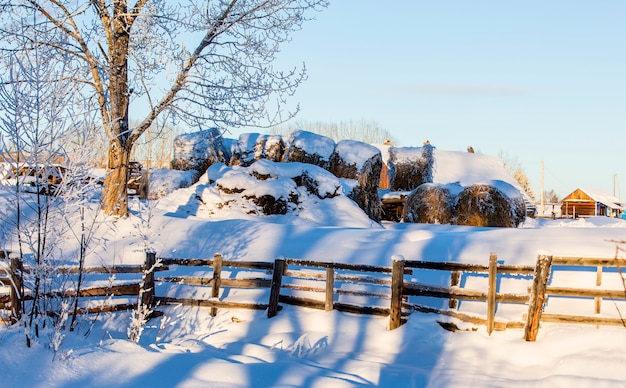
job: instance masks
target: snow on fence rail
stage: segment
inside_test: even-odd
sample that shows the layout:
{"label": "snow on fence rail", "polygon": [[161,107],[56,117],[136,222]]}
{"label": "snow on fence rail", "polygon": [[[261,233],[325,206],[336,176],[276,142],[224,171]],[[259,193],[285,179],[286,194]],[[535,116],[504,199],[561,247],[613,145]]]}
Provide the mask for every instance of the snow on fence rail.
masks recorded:
{"label": "snow on fence rail", "polygon": [[[83,307],[78,313],[86,313],[132,309],[140,303],[154,307],[159,305],[176,304],[209,307],[213,316],[219,308],[237,308],[267,310],[269,318],[279,313],[281,303],[319,309],[389,316],[389,328],[394,329],[402,325],[406,316],[413,311],[438,314],[474,324],[485,325],[488,332],[510,328],[524,328],[526,341],[535,341],[540,322],[580,323],[602,325],[626,325],[617,302],[626,308],[626,284],[622,273],[626,260],[617,258],[591,258],[539,255],[536,266],[512,266],[499,262],[494,252],[486,265],[449,262],[409,261],[394,257],[392,267],[337,263],[286,258],[275,259],[274,263],[225,260],[218,254],[209,260],[166,258],[158,258],[150,251],[143,266],[86,267],[83,272],[91,274],[142,274],[142,280],[111,282],[105,286],[83,286],[79,292],[68,290],[54,294],[59,297],[101,298],[114,296],[139,297],[135,303],[108,303]],[[23,277],[29,270],[21,267],[19,258],[11,257],[0,282],[10,292],[0,296],[0,306],[13,322],[19,319],[19,309],[13,308],[29,298],[28,292],[21,298],[13,285],[23,285]],[[580,303],[580,299],[593,302],[593,315],[574,315],[571,303]],[[603,302],[614,305],[613,316],[603,314]],[[70,275],[79,272],[77,267],[60,268],[58,272]],[[587,288],[580,286],[591,275],[595,283]],[[509,305],[517,306],[512,317],[506,311]]]}

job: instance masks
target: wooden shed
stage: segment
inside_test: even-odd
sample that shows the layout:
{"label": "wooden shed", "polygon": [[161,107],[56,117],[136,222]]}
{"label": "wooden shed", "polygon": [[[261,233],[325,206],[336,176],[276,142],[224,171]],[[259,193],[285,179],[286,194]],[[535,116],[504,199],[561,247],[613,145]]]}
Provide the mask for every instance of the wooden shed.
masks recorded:
{"label": "wooden shed", "polygon": [[580,217],[603,216],[618,218],[624,209],[623,203],[617,198],[611,195],[591,191],[583,189],[577,189],[564,198],[561,203],[561,215],[565,217],[570,217],[575,218]]}

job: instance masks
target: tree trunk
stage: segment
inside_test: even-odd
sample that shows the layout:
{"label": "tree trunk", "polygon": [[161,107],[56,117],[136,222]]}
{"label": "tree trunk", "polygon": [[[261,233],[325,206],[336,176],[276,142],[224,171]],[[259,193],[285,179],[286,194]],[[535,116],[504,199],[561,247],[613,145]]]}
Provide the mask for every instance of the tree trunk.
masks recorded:
{"label": "tree trunk", "polygon": [[128,197],[127,192],[129,169],[129,164],[133,143],[130,136],[128,110],[129,106],[128,63],[129,45],[129,16],[126,1],[116,0],[114,6],[112,29],[112,38],[109,44],[110,66],[109,72],[110,118],[109,126],[111,139],[109,145],[107,175],[105,179],[103,193],[103,208],[106,214],[123,217],[128,215]]}
{"label": "tree trunk", "polygon": [[129,160],[132,147],[128,147],[116,139],[112,139],[109,144],[107,174],[104,183],[104,187],[102,196],[103,204],[103,208],[106,214],[125,217],[128,213],[128,199],[127,190],[129,167]]}

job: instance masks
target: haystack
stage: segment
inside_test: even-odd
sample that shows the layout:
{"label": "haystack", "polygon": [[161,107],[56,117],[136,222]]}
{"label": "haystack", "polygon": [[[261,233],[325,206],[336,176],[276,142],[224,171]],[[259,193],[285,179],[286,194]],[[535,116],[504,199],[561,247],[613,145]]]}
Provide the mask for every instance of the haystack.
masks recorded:
{"label": "haystack", "polygon": [[428,143],[421,147],[390,147],[388,165],[389,169],[390,187],[391,191],[411,191],[423,184],[433,182],[433,168],[434,164],[433,151],[433,146]]}
{"label": "haystack", "polygon": [[[262,143],[263,150],[262,154],[264,158],[274,162],[278,162],[282,161],[285,153],[285,143],[283,137],[279,135],[265,135],[263,145]],[[259,146],[257,143],[257,147]]]}
{"label": "haystack", "polygon": [[264,142],[263,135],[256,133],[245,133],[240,135],[232,150],[232,154],[229,165],[240,165],[245,167],[248,166],[260,158],[261,152],[257,153],[257,145],[261,142],[261,150],[262,152],[262,145]]}
{"label": "haystack", "polygon": [[380,221],[381,217],[381,202],[378,192],[378,188],[382,167],[382,158],[380,150],[375,147],[365,143],[352,140],[343,140],[338,142],[330,158],[330,165],[329,169],[336,177],[356,180],[358,184],[348,196],[374,221]]}
{"label": "haystack", "polygon": [[488,227],[516,227],[525,219],[525,207],[523,199],[520,193],[516,191],[505,190],[506,194],[501,190],[493,186],[485,184],[476,184],[467,187],[458,195],[454,209],[454,218],[453,223],[460,225]]}
{"label": "haystack", "polygon": [[283,160],[285,162],[298,162],[316,165],[329,171],[329,161],[335,147],[335,142],[331,139],[325,136],[302,130],[296,130],[289,136]]}
{"label": "haystack", "polygon": [[230,158],[230,153],[218,128],[212,128],[210,129],[197,132],[179,135],[174,140],[174,156],[171,163],[171,169],[186,171],[193,170],[198,172],[195,177],[195,181],[206,171],[209,166],[215,163],[227,163]]}
{"label": "haystack", "polygon": [[453,206],[454,198],[449,189],[441,185],[430,183],[425,183],[413,190],[406,199],[402,217],[403,222],[438,224],[450,224],[453,217]]}

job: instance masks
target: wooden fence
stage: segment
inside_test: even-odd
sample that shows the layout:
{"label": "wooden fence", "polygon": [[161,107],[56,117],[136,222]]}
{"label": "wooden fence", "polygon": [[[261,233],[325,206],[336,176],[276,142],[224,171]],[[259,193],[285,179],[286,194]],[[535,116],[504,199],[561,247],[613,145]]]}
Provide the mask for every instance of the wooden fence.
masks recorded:
{"label": "wooden fence", "polygon": [[[389,316],[389,328],[394,329],[402,325],[407,315],[414,311],[444,315],[474,324],[485,325],[488,332],[510,328],[524,328],[526,341],[535,341],[541,322],[581,323],[601,325],[626,325],[621,316],[604,316],[602,310],[602,301],[623,301],[626,309],[626,285],[621,271],[626,263],[625,259],[563,257],[539,255],[536,266],[513,266],[499,262],[494,252],[486,265],[445,262],[409,261],[395,258],[391,267],[350,264],[280,258],[272,263],[224,260],[218,253],[211,260],[158,258],[153,253],[147,253],[144,266],[122,266],[87,268],[85,272],[91,274],[143,273],[141,282],[82,288],[80,292],[66,291],[61,296],[71,297],[140,296],[136,303],[112,303],[82,308],[78,313],[87,313],[137,308],[137,302],[150,306],[177,304],[208,307],[214,317],[219,308],[237,308],[266,310],[269,318],[279,313],[281,303],[319,309]],[[549,300],[566,298],[575,304],[579,299],[593,300],[595,308],[586,316],[550,312]],[[595,283],[587,288],[563,286],[558,281],[560,274],[573,270],[595,275]],[[19,319],[20,300],[28,300],[28,295],[22,297],[10,286],[12,292],[0,297],[0,308],[8,309],[12,321]],[[21,274],[25,273],[18,258],[11,258],[6,278],[0,277],[0,284],[22,285]],[[498,307],[508,304],[520,306],[523,312],[514,319],[499,317]],[[444,278],[446,284],[429,284],[419,279],[430,277],[424,273],[436,273],[439,279]],[[521,282],[521,292],[501,292],[505,281],[509,283]],[[469,302],[480,302],[480,312],[461,311],[460,306]],[[470,287],[465,284],[470,276],[486,280],[486,286]],[[185,287],[193,287],[194,299],[186,296]],[[77,268],[63,268],[60,272],[69,274],[77,272]],[[602,278],[608,276],[612,278],[607,289]],[[235,290],[253,291],[246,301],[246,294]],[[621,286],[615,286],[615,279],[621,279]],[[440,302],[429,305],[423,300]]]}

